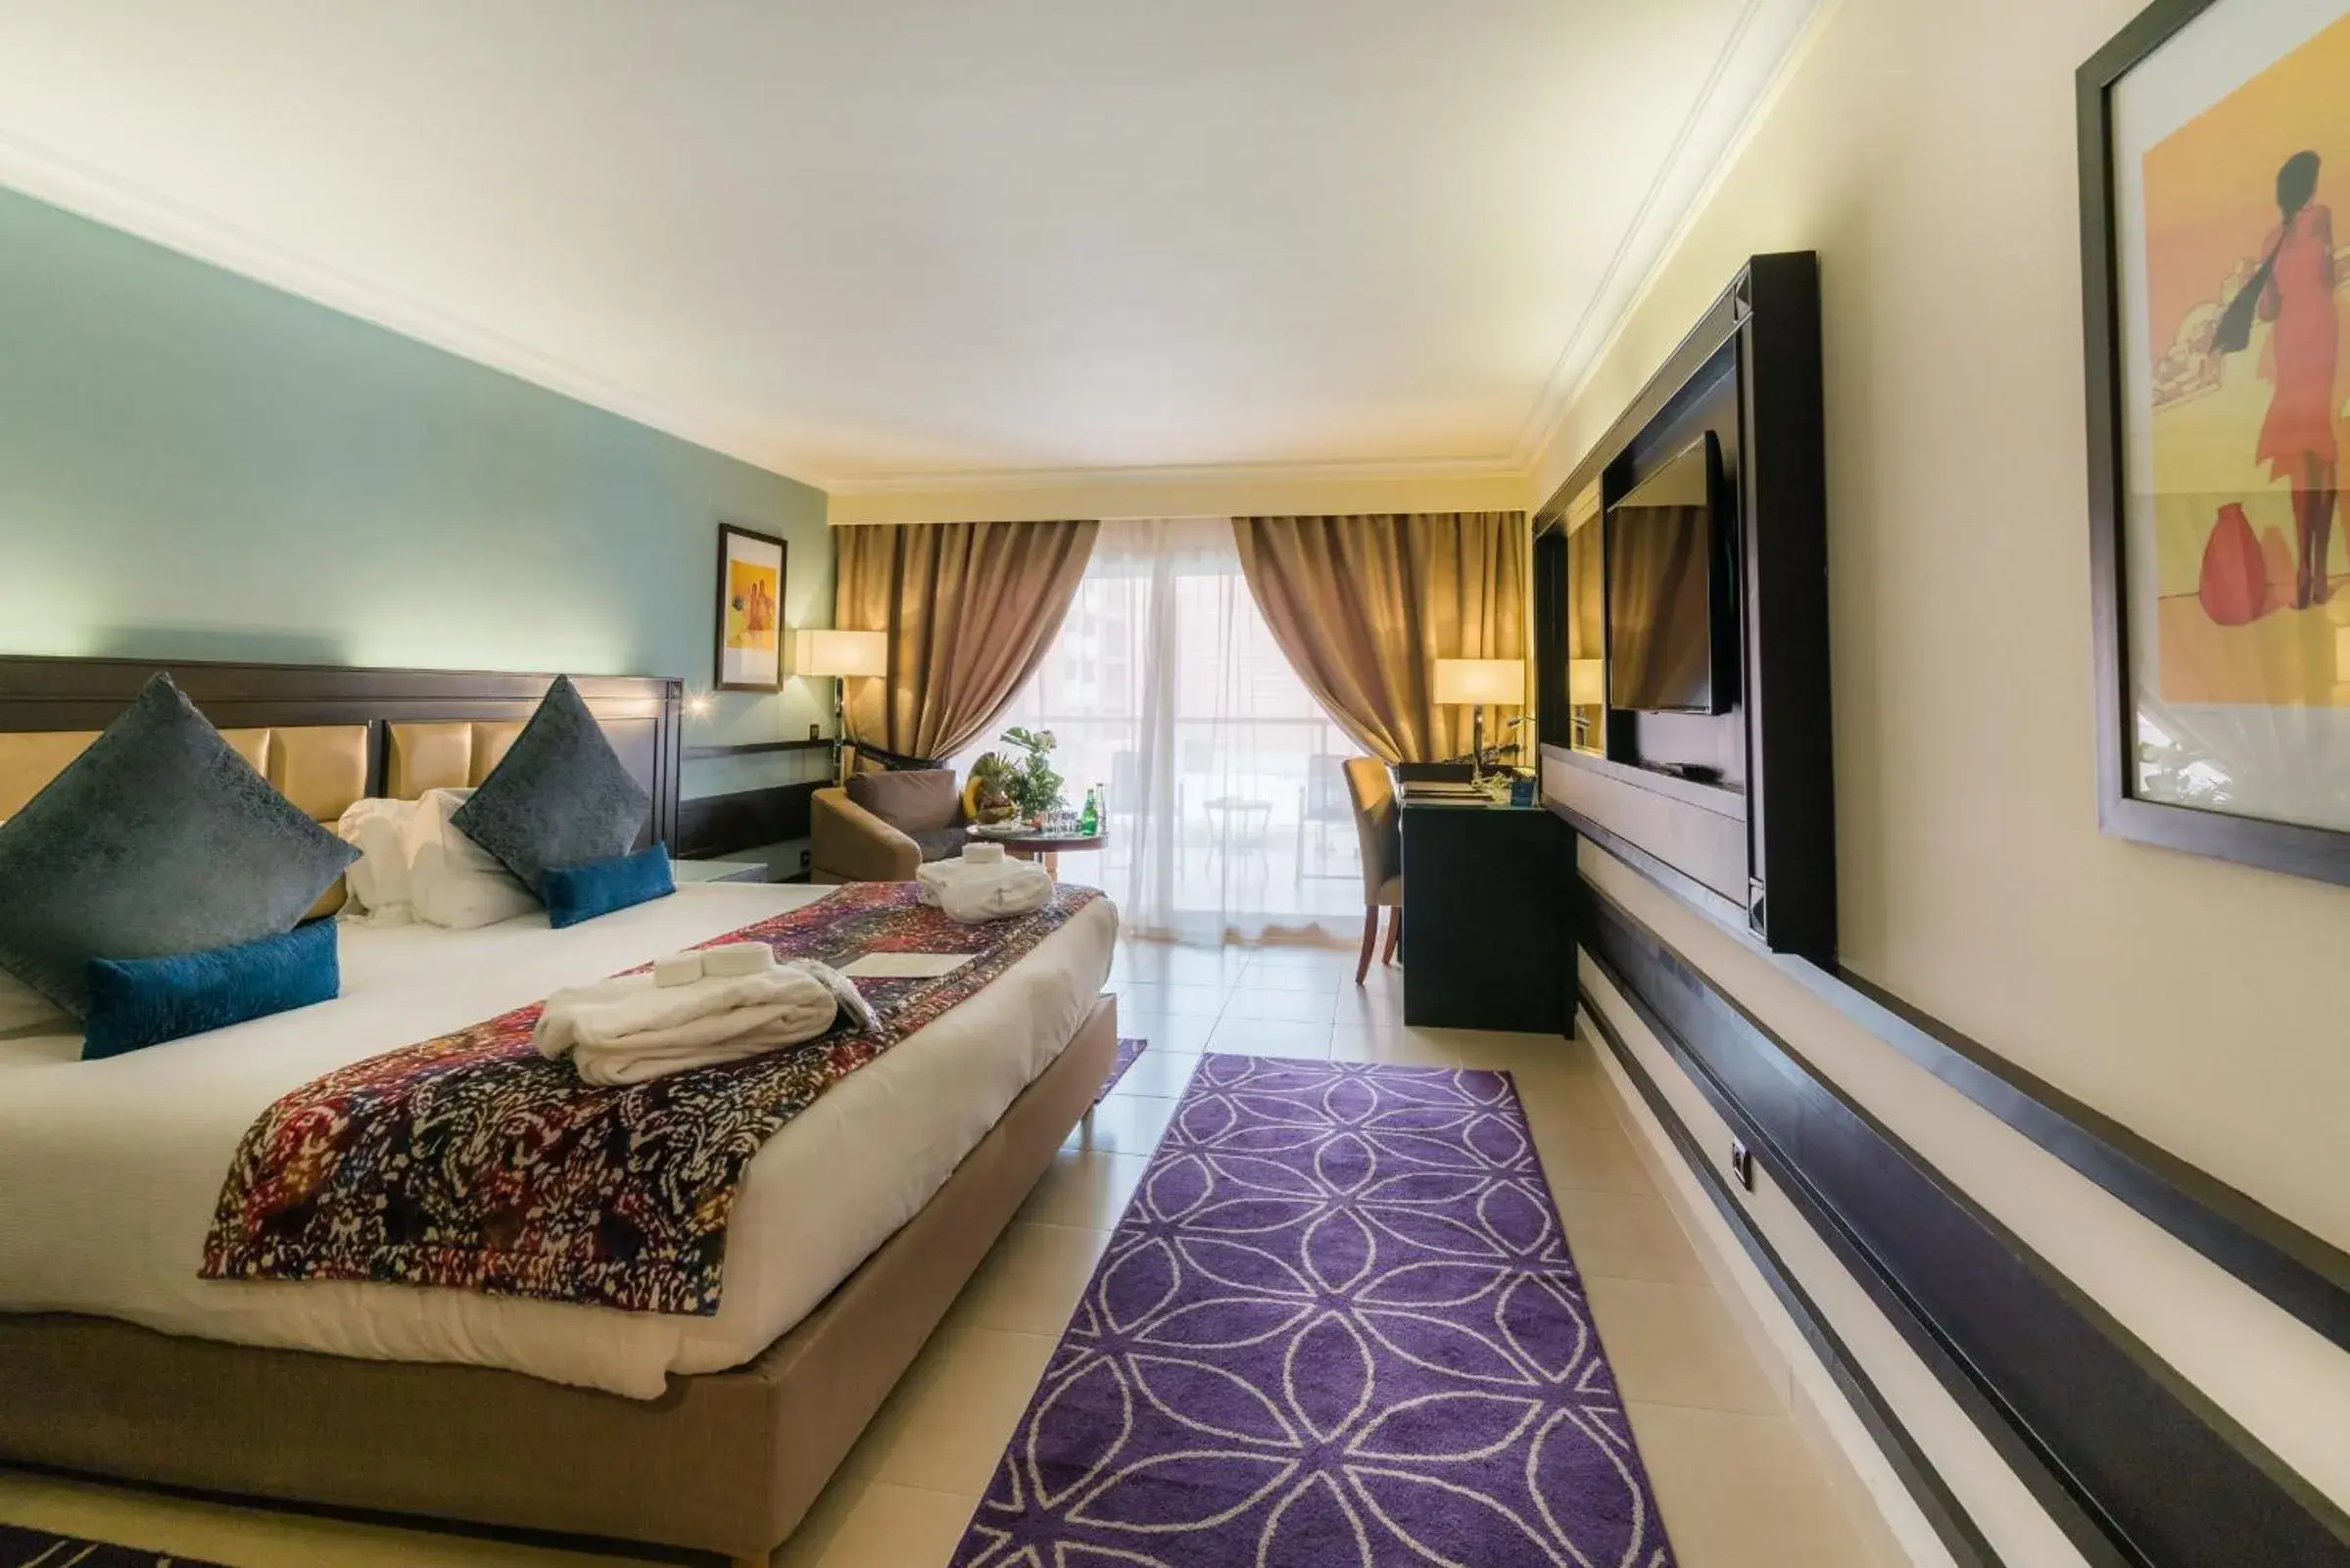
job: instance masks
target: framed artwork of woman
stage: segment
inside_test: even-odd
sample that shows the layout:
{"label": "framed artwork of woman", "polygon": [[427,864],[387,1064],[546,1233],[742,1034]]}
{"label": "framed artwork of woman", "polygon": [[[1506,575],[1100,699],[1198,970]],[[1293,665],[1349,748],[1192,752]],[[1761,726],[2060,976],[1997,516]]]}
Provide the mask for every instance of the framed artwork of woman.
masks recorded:
{"label": "framed artwork of woman", "polygon": [[782,621],[788,546],[784,540],[731,523],[719,525],[718,600],[716,608],[715,690],[780,691],[784,678]]}
{"label": "framed artwork of woman", "polygon": [[2078,78],[2103,827],[2128,836],[2337,881],[2350,881],[2350,527],[2339,526],[2341,432],[2350,387],[2343,374],[2350,261],[2337,252],[2333,209],[2350,196],[2350,23],[2338,0],[2160,0],[2083,67]]}

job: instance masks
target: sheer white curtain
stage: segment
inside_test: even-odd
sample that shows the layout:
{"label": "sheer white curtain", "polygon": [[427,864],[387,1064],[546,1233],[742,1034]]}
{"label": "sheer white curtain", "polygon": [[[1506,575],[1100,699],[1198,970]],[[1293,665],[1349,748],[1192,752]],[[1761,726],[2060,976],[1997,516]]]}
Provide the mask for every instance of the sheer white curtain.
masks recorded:
{"label": "sheer white curtain", "polygon": [[961,769],[1012,725],[1053,731],[1059,743],[1055,756],[1074,806],[1093,784],[1104,785],[1111,837],[1106,851],[1063,859],[1065,879],[1096,881],[1118,901],[1128,932],[1190,941],[1315,939],[1359,933],[1363,898],[1356,838],[1340,763],[1361,751],[1321,710],[1276,646],[1243,579],[1227,518],[1106,522],[1056,644],[989,736],[956,762]]}

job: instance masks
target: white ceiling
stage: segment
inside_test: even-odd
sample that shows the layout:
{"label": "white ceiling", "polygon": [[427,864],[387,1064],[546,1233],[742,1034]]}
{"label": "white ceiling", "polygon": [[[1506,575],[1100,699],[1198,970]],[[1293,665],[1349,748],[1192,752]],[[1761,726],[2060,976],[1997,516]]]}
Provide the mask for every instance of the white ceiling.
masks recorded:
{"label": "white ceiling", "polygon": [[10,0],[0,7],[0,181],[831,489],[871,489],[1010,470],[1518,471],[1798,34],[1814,0]]}

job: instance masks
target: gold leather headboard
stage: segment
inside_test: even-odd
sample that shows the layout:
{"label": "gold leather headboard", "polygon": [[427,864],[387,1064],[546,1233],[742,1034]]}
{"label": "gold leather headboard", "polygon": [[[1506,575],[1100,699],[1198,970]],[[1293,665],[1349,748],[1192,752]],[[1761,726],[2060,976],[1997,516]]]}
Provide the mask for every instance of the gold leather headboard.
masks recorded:
{"label": "gold leather headboard", "polygon": [[[277,728],[245,728],[220,731],[224,739],[303,813],[331,830],[351,804],[365,796],[368,771],[368,726],[362,724]],[[73,732],[0,732],[0,821],[14,815],[96,739],[100,731]],[[309,913],[315,917],[336,913],[346,900],[340,877]]]}
{"label": "gold leather headboard", "polygon": [[479,785],[504,757],[523,729],[523,721],[477,722],[473,721],[393,722],[386,725],[386,797],[394,799],[414,799],[432,788],[465,788]]}
{"label": "gold leather headboard", "polygon": [[96,739],[98,732],[31,732],[0,735],[0,821],[13,816]]}
{"label": "gold leather headboard", "polygon": [[[305,814],[330,828],[350,805],[366,795],[368,727],[362,724],[285,728],[229,729],[221,732],[223,738]],[[99,732],[0,732],[0,820],[15,814],[97,738]]]}
{"label": "gold leather headboard", "polygon": [[[352,803],[370,795],[412,799],[430,788],[478,786],[506,754],[555,678],[520,673],[146,660],[115,657],[70,658],[0,654],[0,819],[16,813],[90,744],[162,670],[250,763],[312,819],[332,825]],[[641,841],[674,841],[678,831],[684,685],[674,678],[583,676],[573,682],[624,766],[653,801]]]}

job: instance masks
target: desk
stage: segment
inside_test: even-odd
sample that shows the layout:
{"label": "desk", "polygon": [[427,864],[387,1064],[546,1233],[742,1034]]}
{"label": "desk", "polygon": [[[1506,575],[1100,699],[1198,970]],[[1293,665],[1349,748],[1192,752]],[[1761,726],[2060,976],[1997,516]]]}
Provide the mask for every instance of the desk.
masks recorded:
{"label": "desk", "polygon": [[1405,1022],[1415,1025],[1564,1033],[1576,961],[1571,916],[1573,836],[1567,826],[1544,807],[1421,802],[1406,798],[1400,807],[1404,890]]}

